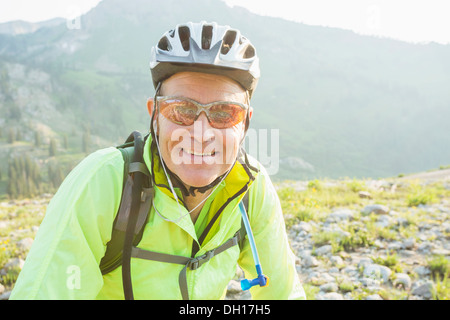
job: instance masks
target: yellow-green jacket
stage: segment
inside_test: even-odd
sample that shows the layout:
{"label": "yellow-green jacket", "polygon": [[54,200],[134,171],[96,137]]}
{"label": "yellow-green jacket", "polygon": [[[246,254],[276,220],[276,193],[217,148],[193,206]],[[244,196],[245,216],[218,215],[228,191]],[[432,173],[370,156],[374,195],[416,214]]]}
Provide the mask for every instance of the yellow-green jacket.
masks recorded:
{"label": "yellow-green jacket", "polygon": [[[68,175],[49,204],[46,214],[9,299],[123,299],[121,267],[105,275],[100,272],[99,265],[111,236],[114,219],[120,205],[123,182],[124,161],[119,150],[115,148],[106,148],[89,155]],[[177,223],[163,220],[152,207],[138,248],[190,258],[194,240],[200,248],[195,257],[200,256],[226,242],[241,228],[241,216],[238,205],[242,198],[243,193],[230,201],[245,185],[249,185],[249,217],[264,274],[270,278],[269,286],[262,288],[257,286],[250,289],[253,299],[304,299],[305,295],[296,273],[294,256],[289,246],[279,199],[266,171],[256,160],[249,156],[250,167],[238,161],[229,174],[205,203],[195,225],[188,214]],[[227,284],[234,277],[237,263],[243,269],[247,278],[256,278],[256,272],[250,247],[247,239],[241,251],[237,245],[216,255],[196,270],[187,270],[187,287],[190,299],[223,299],[226,293]],[[179,275],[183,265],[131,258],[131,275],[135,299],[181,299]],[[179,219],[179,206],[167,186],[167,181],[160,165],[158,156],[151,157],[151,142],[148,138],[144,148],[144,161],[149,169],[153,163],[155,186],[154,205],[161,215],[171,220]],[[222,206],[222,212],[202,242],[198,244],[200,236],[208,223]],[[182,200],[181,191],[176,187],[177,193]],[[183,216],[188,212],[181,206]]]}

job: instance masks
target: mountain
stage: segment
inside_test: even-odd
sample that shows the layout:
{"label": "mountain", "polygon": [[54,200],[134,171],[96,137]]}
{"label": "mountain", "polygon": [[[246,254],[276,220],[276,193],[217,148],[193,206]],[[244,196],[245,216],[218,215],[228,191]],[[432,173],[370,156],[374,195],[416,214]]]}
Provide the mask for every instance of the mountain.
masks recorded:
{"label": "mountain", "polygon": [[[87,129],[92,136],[92,149],[120,143],[134,130],[147,131],[149,121],[145,105],[146,99],[154,93],[148,66],[151,48],[163,33],[179,23],[204,20],[230,25],[241,30],[254,44],[261,61],[262,76],[252,102],[255,111],[251,126],[260,137],[269,140],[279,136],[279,164],[274,154],[272,163],[278,170],[275,179],[302,179],[350,177],[383,177],[426,170],[450,163],[450,45],[428,44],[411,44],[391,39],[357,35],[353,32],[334,28],[312,26],[254,14],[240,7],[231,8],[219,0],[104,0],[71,27],[64,23],[37,29],[34,33],[18,34],[0,34],[0,115],[0,125],[5,133],[11,128],[23,131],[23,140],[32,141],[34,131],[40,131],[45,139],[69,136],[69,144],[81,145],[81,136]],[[14,146],[7,144],[3,133],[4,155],[16,153]],[[277,148],[269,148],[267,156]],[[264,157],[255,150],[258,158]]]}
{"label": "mountain", "polygon": [[4,34],[15,35],[23,34],[32,33],[43,27],[52,27],[64,23],[66,20],[62,18],[55,18],[48,20],[34,23],[20,20],[12,21],[0,24],[0,34]]}

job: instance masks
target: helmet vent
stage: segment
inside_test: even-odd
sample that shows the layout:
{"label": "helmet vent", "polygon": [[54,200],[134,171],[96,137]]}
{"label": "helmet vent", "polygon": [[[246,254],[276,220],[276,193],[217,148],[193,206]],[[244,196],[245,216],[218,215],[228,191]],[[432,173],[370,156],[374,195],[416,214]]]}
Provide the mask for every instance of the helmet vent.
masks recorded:
{"label": "helmet vent", "polygon": [[253,58],[255,55],[255,50],[253,46],[252,45],[248,45],[243,55],[243,58],[246,59]]}
{"label": "helmet vent", "polygon": [[169,41],[167,37],[162,37],[164,38],[161,38],[158,44],[158,48],[165,51],[170,51],[172,48]]}
{"label": "helmet vent", "polygon": [[237,33],[233,30],[228,30],[225,35],[223,39],[223,42],[221,50],[221,54],[227,54],[235,41]]}
{"label": "helmet vent", "polygon": [[185,51],[189,51],[190,47],[189,38],[190,40],[190,31],[188,27],[186,26],[180,26],[178,29],[178,33],[180,40],[181,43],[184,50]]}
{"label": "helmet vent", "polygon": [[202,30],[202,49],[206,50],[210,49],[211,43],[212,42],[213,26],[209,26],[205,25]]}

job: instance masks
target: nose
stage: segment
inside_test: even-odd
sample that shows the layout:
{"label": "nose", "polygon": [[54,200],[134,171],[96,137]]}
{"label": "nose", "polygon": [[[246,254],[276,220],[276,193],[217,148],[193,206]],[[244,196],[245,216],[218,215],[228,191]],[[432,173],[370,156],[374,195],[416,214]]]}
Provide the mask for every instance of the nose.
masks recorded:
{"label": "nose", "polygon": [[193,125],[193,130],[192,135],[195,141],[200,143],[209,142],[214,140],[214,130],[211,126],[205,113],[206,112],[201,112],[199,116]]}

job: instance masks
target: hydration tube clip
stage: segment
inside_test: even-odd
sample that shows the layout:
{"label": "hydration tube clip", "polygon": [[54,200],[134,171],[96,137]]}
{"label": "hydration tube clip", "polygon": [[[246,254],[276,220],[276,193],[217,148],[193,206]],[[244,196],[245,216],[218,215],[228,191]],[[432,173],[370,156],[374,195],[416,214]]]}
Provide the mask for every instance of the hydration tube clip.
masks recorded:
{"label": "hydration tube clip", "polygon": [[267,287],[269,284],[269,278],[263,274],[261,268],[258,264],[256,267],[258,273],[258,277],[252,280],[246,279],[241,280],[241,289],[245,291],[245,290],[249,290],[252,287],[258,285],[261,287]]}

